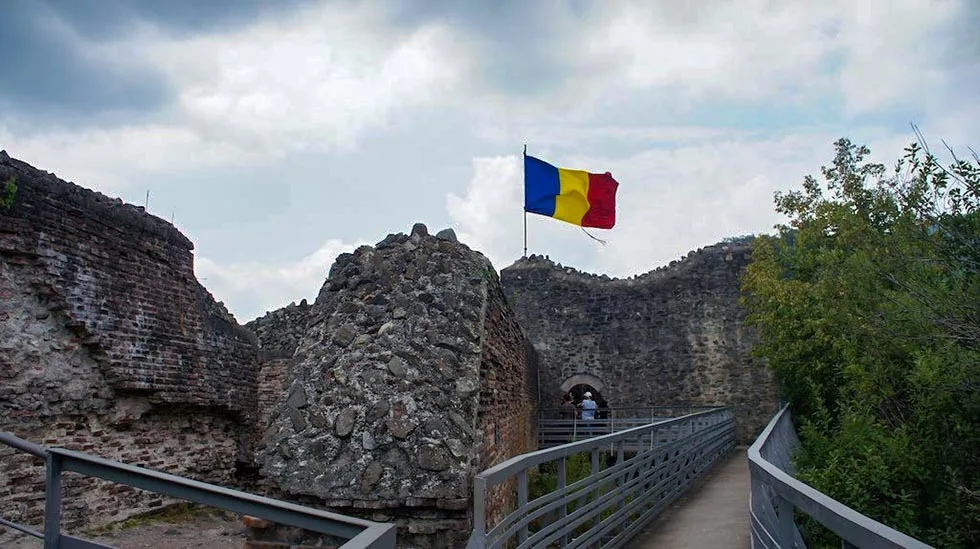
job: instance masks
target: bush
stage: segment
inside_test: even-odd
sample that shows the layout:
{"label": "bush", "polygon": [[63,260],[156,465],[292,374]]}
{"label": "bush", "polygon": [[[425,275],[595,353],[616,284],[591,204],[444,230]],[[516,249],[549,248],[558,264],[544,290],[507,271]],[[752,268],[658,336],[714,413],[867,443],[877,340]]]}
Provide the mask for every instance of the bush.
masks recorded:
{"label": "bush", "polygon": [[[946,169],[921,144],[910,145],[890,176],[882,165],[864,161],[870,150],[840,139],[832,166],[822,168],[823,183],[808,175],[801,190],[776,195],[777,210],[790,220],[773,236],[760,236],[753,242],[753,258],[743,283],[743,303],[749,309],[748,323],[758,328],[759,340],[752,351],[767,362],[773,370],[798,423],[802,448],[797,463],[800,479],[878,521],[939,547],[980,547],[980,325],[980,160],[954,162]],[[827,543],[826,535],[807,523],[816,544]]]}

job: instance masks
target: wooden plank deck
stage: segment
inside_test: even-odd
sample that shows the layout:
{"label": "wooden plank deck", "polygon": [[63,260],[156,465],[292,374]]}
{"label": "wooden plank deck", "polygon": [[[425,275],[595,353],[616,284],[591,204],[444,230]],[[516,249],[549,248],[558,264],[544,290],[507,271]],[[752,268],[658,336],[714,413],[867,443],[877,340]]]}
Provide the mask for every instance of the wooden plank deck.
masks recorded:
{"label": "wooden plank deck", "polygon": [[686,549],[717,548],[748,549],[750,545],[749,495],[750,489],[747,448],[739,447],[715,466],[638,535],[630,546],[637,549]]}

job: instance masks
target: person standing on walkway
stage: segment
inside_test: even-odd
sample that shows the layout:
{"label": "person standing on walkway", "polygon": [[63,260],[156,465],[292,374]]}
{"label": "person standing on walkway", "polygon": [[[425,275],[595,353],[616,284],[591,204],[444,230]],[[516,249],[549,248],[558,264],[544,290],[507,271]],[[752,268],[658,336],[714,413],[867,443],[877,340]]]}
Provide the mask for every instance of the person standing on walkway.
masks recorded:
{"label": "person standing on walkway", "polygon": [[560,410],[560,419],[564,419],[571,420],[575,418],[576,414],[575,406],[573,400],[573,398],[571,394],[564,395]]}
{"label": "person standing on walkway", "polygon": [[582,420],[586,422],[586,431],[590,436],[592,433],[592,423],[595,419],[595,412],[598,406],[594,400],[592,400],[592,393],[587,391],[584,395],[584,398],[580,404],[582,411]]}
{"label": "person standing on walkway", "polygon": [[566,442],[574,442],[575,426],[575,422],[577,414],[576,407],[574,403],[572,393],[564,394],[559,413],[559,419],[562,420],[561,428],[567,430],[568,434]]}

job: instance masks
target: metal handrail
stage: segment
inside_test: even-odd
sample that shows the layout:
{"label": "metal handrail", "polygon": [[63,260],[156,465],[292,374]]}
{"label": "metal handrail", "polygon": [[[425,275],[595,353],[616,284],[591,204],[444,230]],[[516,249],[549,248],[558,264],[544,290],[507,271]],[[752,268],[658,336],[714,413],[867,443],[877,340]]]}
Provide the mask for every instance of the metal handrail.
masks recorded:
{"label": "metal handrail", "polygon": [[344,549],[394,549],[396,540],[396,527],[392,524],[379,523],[255,495],[145,468],[130,465],[60,448],[44,448],[8,433],[0,432],[0,443],[46,459],[45,517],[43,534],[26,527],[3,520],[2,524],[43,539],[45,549],[56,549],[75,546],[111,548],[107,546],[83,540],[61,533],[61,474],[70,471],[198,503],[253,516],[319,533],[335,536],[350,540],[340,547]]}
{"label": "metal handrail", "polygon": [[[595,414],[605,413],[618,418],[640,418],[656,416],[658,412],[667,412],[675,418],[679,409],[690,413],[724,408],[726,406],[714,405],[659,405],[657,406],[602,407],[594,409]],[[582,410],[577,407],[573,409],[558,407],[542,407],[538,409],[538,417],[542,417],[566,414],[573,410],[576,416],[580,416]]]}
{"label": "metal handrail", "polygon": [[[474,527],[467,547],[473,549],[503,546],[516,538],[518,548],[545,547],[557,541],[562,546],[576,547],[599,542],[605,547],[619,547],[626,543],[690,485],[696,477],[735,445],[734,414],[730,407],[718,407],[704,411],[516,456],[478,474],[474,479]],[[489,488],[507,483],[516,478],[517,488],[516,508],[499,519],[492,528],[488,528],[487,505]],[[529,501],[528,472],[537,466],[554,461],[558,471],[557,486],[554,491]],[[590,454],[591,470],[588,476],[571,484],[567,483],[565,458],[584,452]],[[605,469],[599,469],[599,454],[606,448],[616,455],[615,464]],[[548,522],[536,532],[530,532],[530,523],[536,520]],[[590,525],[578,538],[570,541],[569,536],[584,525]],[[637,448],[637,452],[626,459],[626,447]],[[569,505],[574,502],[582,504],[569,514]],[[643,441],[644,447],[635,444],[638,439]]]}
{"label": "metal handrail", "polygon": [[[622,431],[697,412],[721,409],[724,406],[692,405],[676,405],[670,406],[620,407],[597,408],[594,419],[581,419],[581,409],[555,408],[539,409],[538,434],[538,448],[549,448],[584,438],[589,438]],[[641,446],[643,441],[637,440],[637,444]]]}
{"label": "metal handrail", "polygon": [[788,464],[790,452],[798,444],[787,403],[778,411],[748,451],[751,484],[750,507],[752,547],[792,548],[803,541],[793,521],[793,509],[799,509],[839,536],[844,547],[903,549],[925,549],[931,546],[870,518],[800,481],[786,471],[770,461],[766,457]]}
{"label": "metal handrail", "polygon": [[47,449],[35,443],[21,439],[5,432],[0,432],[0,443],[4,444],[13,448],[40,458],[46,459],[48,455]]}

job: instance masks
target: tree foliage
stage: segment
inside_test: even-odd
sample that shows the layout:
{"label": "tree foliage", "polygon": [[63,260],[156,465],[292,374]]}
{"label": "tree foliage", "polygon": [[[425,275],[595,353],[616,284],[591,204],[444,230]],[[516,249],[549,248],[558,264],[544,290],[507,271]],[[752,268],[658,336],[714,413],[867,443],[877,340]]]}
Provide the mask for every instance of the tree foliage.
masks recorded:
{"label": "tree foliage", "polygon": [[884,165],[868,162],[869,149],[840,138],[832,165],[821,168],[823,182],[807,175],[800,190],[775,194],[776,209],[789,219],[774,235],[757,237],[743,287],[743,301],[760,338],[753,351],[771,366],[794,414],[803,446],[797,460],[798,476],[807,483],[878,521],[939,547],[980,547],[980,230],[980,158],[956,159],[947,168],[920,142],[910,145],[891,173]]}
{"label": "tree foliage", "polygon": [[5,181],[0,191],[0,208],[4,209],[8,209],[12,206],[17,190],[16,177],[12,177]]}

